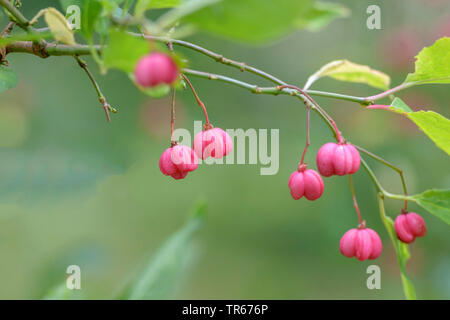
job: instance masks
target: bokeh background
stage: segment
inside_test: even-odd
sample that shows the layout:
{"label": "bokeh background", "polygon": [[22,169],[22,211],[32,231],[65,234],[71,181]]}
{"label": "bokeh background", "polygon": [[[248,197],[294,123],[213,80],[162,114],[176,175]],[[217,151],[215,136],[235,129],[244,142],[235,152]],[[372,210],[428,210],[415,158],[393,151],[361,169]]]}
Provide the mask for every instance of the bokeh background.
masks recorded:
{"label": "bokeh background", "polygon": [[[159,156],[169,143],[169,98],[152,99],[138,91],[123,73],[112,70],[102,77],[92,60],[87,58],[109,102],[120,111],[108,124],[92,87],[85,74],[70,57],[52,57],[45,59],[23,54],[10,54],[7,59],[20,78],[18,87],[0,95],[0,299],[37,299],[65,280],[67,265],[78,264],[82,271],[82,293],[85,298],[115,298],[126,282],[173,232],[185,224],[189,209],[199,197],[208,200],[208,213],[204,226],[195,238],[194,256],[171,298],[216,299],[402,299],[403,295],[394,251],[379,217],[375,190],[364,169],[355,175],[356,191],[363,217],[381,235],[385,247],[382,256],[374,262],[361,262],[343,257],[338,250],[339,237],[357,223],[347,179],[337,177],[327,178],[323,197],[314,202],[292,200],[287,185],[287,179],[298,163],[305,140],[305,112],[302,102],[287,96],[259,96],[229,85],[196,78],[190,78],[206,104],[213,123],[221,128],[276,128],[280,130],[280,169],[276,176],[260,176],[260,165],[203,166],[180,182],[161,175],[158,166]],[[368,1],[352,0],[344,3],[352,12],[350,17],[336,21],[318,33],[299,31],[269,45],[255,47],[205,35],[191,36],[188,40],[272,73],[292,84],[302,85],[310,74],[329,61],[344,58],[381,70],[392,76],[394,85],[402,82],[407,73],[413,71],[414,54],[443,35],[450,36],[450,9],[448,1],[426,0],[378,1],[382,11],[382,30],[367,30],[366,23]],[[381,111],[368,111],[353,103],[323,99],[317,99],[337,121],[345,136],[404,169],[410,194],[433,188],[448,188],[450,184],[449,157],[412,124],[401,116]],[[407,265],[420,299],[450,298],[450,263],[448,226],[423,210],[410,205],[425,217],[430,232],[411,246],[412,258]],[[399,94],[413,109],[432,109],[449,118],[449,88],[443,85],[415,87]],[[201,55],[177,48],[188,58],[192,68],[226,74],[263,85],[268,84],[255,77],[218,64]],[[193,130],[193,121],[203,117],[189,90],[177,94],[177,126]],[[305,160],[313,166],[318,148],[331,139],[329,128],[313,113],[312,118],[312,145]],[[322,79],[312,88],[364,96],[378,92],[370,87]],[[369,159],[377,176],[388,190],[401,194],[400,181],[395,172]],[[382,268],[382,290],[368,290],[366,286],[366,266],[376,263]],[[23,12],[29,18],[46,5],[59,7],[59,1],[23,1]],[[388,214],[394,217],[399,213],[401,201],[387,201]]]}

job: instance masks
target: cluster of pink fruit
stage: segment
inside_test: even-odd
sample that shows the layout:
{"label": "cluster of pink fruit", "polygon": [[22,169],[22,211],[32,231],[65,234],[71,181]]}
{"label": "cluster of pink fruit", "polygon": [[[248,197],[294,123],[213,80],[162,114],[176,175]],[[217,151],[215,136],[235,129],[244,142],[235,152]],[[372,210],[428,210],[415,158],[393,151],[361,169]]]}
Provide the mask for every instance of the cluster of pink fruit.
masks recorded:
{"label": "cluster of pink fruit", "polygon": [[[164,151],[160,158],[159,163],[160,171],[165,175],[170,176],[177,180],[185,178],[189,172],[196,170],[199,162],[198,158],[205,159],[212,157],[218,159],[223,157],[230,153],[233,148],[233,143],[231,137],[223,130],[219,128],[214,128],[208,122],[204,130],[196,135],[193,144],[193,149],[187,146],[179,145],[175,142],[172,142],[172,146]],[[134,75],[138,84],[144,87],[154,87],[163,84],[172,85],[178,78],[179,74],[178,67],[170,56],[159,52],[154,52],[140,59],[136,66]]]}
{"label": "cluster of pink fruit", "polygon": [[[325,177],[351,175],[357,172],[361,163],[359,152],[353,145],[343,142],[336,143],[327,143],[319,149],[316,160],[319,173],[312,169],[307,169],[307,165],[303,163],[303,158],[295,172],[291,174],[288,184],[292,197],[297,200],[303,197],[309,200],[316,200],[322,196],[324,189],[324,185],[321,175]],[[204,159],[211,157],[218,159],[223,157],[230,153],[233,148],[233,142],[230,136],[223,130],[219,128],[213,128],[208,121],[205,130],[195,136],[192,148],[172,142],[172,146],[164,151],[159,160],[159,166],[162,173],[175,179],[184,179],[188,173],[198,168],[199,158]],[[169,55],[156,52],[143,57],[138,63],[135,70],[136,81],[143,87],[152,87],[162,84],[172,84],[178,79],[179,73],[177,66]],[[382,253],[382,243],[378,234],[372,229],[366,228],[365,221],[360,221],[358,228],[354,228],[347,231],[340,240],[340,252],[347,257],[355,257],[362,261],[368,259],[375,259]],[[395,219],[395,228],[398,238],[405,243],[411,243],[418,237],[424,236],[426,232],[425,222],[421,216],[413,212],[403,212]]]}
{"label": "cluster of pink fruit", "polygon": [[165,150],[162,155],[159,161],[159,165],[161,172],[165,175],[170,176],[177,180],[185,178],[188,173],[197,169],[198,165],[198,158],[205,159],[212,157],[218,159],[223,157],[230,153],[233,148],[233,143],[231,137],[223,130],[219,128],[204,129],[205,130],[197,134],[194,139],[193,148],[176,144]]}
{"label": "cluster of pink fruit", "polygon": [[[358,170],[361,163],[359,152],[353,145],[346,143],[327,143],[319,149],[316,159],[318,172],[312,169],[308,169],[306,164],[300,163],[296,171],[291,174],[288,183],[292,197],[296,200],[304,197],[309,200],[316,200],[322,196],[324,188],[324,184],[321,176],[328,177],[335,175],[341,176],[355,174]],[[347,257],[355,257],[361,261],[368,259],[375,259],[382,253],[382,243],[380,237],[373,229],[367,228],[364,221],[356,228],[350,229],[343,235],[340,241],[340,250],[343,255]],[[426,228],[424,220],[418,214],[411,212],[404,212],[395,219],[395,228],[398,238],[405,243],[412,243],[416,237],[424,236],[426,232]]]}

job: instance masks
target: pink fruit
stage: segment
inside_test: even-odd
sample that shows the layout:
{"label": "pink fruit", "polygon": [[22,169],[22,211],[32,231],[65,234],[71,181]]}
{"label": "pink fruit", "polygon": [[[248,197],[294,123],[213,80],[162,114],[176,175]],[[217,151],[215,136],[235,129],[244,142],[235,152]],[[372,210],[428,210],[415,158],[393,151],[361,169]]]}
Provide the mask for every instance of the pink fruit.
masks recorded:
{"label": "pink fruit", "polygon": [[299,165],[298,170],[292,173],[289,179],[288,185],[290,189],[291,196],[296,200],[297,200],[305,196],[306,199],[311,200],[315,200],[321,197],[324,189],[324,185],[323,181],[321,177],[316,171],[311,169],[307,169],[306,165]]}
{"label": "pink fruit", "polygon": [[357,229],[355,228],[348,230],[342,237],[340,241],[340,250],[343,255],[347,257],[355,257],[360,261],[376,259],[382,252],[382,243],[380,238],[377,233],[373,230],[369,228],[362,227]]}
{"label": "pink fruit", "polygon": [[173,83],[176,79],[178,75],[178,69],[175,63],[172,58],[168,55],[156,52],[157,53],[152,53],[140,59],[137,64],[135,68],[135,78],[138,84],[144,87],[151,87],[156,86],[160,84],[169,84]]}
{"label": "pink fruit", "polygon": [[194,151],[189,147],[180,145],[176,145],[172,147],[165,150],[161,156],[159,162],[160,171],[164,174],[172,177],[177,180],[185,178],[188,173],[197,169],[198,165],[198,158]]}
{"label": "pink fruit", "polygon": [[360,166],[360,161],[361,161],[359,153],[353,145],[344,143],[339,144],[333,143],[327,143],[319,149],[317,156],[317,166],[318,170],[322,176],[329,177],[333,175],[339,175],[339,176],[356,173]]}
{"label": "pink fruit", "polygon": [[231,138],[228,133],[223,130],[219,128],[213,128],[211,129],[205,130],[199,133],[195,136],[193,146],[196,153],[201,159],[205,159],[211,156],[212,157],[218,159],[223,157],[230,153],[233,148],[233,142]]}
{"label": "pink fruit", "polygon": [[405,213],[399,215],[395,220],[395,224],[394,224],[397,235],[400,240],[405,243],[412,243],[416,237],[423,237],[427,231],[424,219],[419,215],[413,212]]}

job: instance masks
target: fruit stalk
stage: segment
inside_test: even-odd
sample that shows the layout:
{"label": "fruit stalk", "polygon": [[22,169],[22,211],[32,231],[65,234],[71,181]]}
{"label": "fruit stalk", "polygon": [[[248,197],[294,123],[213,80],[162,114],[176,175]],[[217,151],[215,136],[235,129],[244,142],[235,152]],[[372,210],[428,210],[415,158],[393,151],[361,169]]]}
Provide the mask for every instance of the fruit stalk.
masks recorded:
{"label": "fruit stalk", "polygon": [[302,164],[304,163],[304,159],[308,148],[310,145],[310,109],[308,108],[306,109],[307,119],[307,133],[306,144],[302,155],[300,164]]}
{"label": "fruit stalk", "polygon": [[183,74],[181,74],[181,75],[188,85],[193,93],[198,104],[203,110],[205,117],[206,124],[206,128],[210,128],[211,126],[209,121],[208,114],[206,108],[204,104],[199,97],[195,89],[189,79]]}
{"label": "fruit stalk", "polygon": [[353,204],[354,206],[358,216],[359,224],[361,226],[363,225],[363,221],[362,220],[360,210],[357,201],[355,193],[354,188],[353,182],[352,175],[348,175],[349,179],[350,188],[352,196]]}

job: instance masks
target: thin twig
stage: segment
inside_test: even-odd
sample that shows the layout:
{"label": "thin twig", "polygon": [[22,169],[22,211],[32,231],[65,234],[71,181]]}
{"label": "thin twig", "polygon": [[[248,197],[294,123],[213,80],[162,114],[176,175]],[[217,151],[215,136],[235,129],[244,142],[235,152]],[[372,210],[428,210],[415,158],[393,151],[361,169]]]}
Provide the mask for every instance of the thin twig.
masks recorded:
{"label": "thin twig", "polygon": [[379,94],[363,98],[369,103],[387,97],[393,94],[404,89],[411,87],[417,84],[418,83],[411,82],[407,82],[399,85],[386,91]]}
{"label": "thin twig", "polygon": [[4,37],[10,34],[15,24],[15,22],[11,21],[10,21],[1,33],[0,36],[3,37]]}
{"label": "thin twig", "polygon": [[75,59],[78,63],[81,68],[85,71],[92,83],[97,93],[99,102],[101,103],[104,110],[108,122],[112,121],[111,120],[109,112],[116,113],[117,111],[116,109],[111,107],[107,102],[106,99],[102,93],[100,88],[94,77],[87,66],[86,62],[76,55],[74,57]]}
{"label": "thin twig", "polygon": [[404,194],[405,198],[404,203],[404,210],[407,211],[407,202],[406,197],[408,196],[406,184],[403,173],[402,169],[399,168],[377,155],[359,146],[355,145],[354,145],[357,149],[371,157],[376,160],[392,169],[398,173],[400,177]]}

